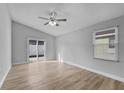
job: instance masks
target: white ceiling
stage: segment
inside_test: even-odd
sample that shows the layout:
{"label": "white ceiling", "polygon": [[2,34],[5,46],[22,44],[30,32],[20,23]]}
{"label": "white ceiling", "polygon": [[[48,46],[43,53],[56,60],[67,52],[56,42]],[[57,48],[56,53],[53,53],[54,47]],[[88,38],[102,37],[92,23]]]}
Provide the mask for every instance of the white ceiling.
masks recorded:
{"label": "white ceiling", "polygon": [[[33,4],[25,3],[17,3],[11,4],[13,3],[9,4],[8,4],[11,15],[13,20],[14,20],[21,23],[39,30],[50,34],[56,36],[57,36],[70,32],[75,31],[81,28],[87,27],[87,26],[95,24],[99,22],[114,18],[119,16],[124,15],[124,4],[82,4],[73,4],[75,3],[71,4],[67,3],[66,4],[60,3],[31,3]],[[57,13],[57,18],[67,18],[67,22],[59,22],[60,26],[56,27],[52,27],[49,25],[42,25],[46,22],[47,22],[46,20],[38,19],[38,16],[49,17],[51,11],[56,11]]]}

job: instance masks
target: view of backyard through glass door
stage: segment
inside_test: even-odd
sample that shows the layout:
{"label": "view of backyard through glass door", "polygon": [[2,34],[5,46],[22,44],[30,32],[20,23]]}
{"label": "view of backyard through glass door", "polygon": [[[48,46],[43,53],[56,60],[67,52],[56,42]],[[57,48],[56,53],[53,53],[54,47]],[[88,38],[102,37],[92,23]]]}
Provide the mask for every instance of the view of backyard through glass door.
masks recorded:
{"label": "view of backyard through glass door", "polygon": [[28,61],[30,62],[34,62],[45,61],[45,41],[44,40],[36,39],[29,39],[28,42]]}

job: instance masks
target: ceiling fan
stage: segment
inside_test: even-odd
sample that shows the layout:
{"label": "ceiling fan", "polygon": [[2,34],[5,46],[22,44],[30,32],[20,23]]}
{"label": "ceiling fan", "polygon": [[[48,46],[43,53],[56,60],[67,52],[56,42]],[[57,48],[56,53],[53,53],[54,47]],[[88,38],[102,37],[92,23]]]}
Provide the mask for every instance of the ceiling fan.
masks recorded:
{"label": "ceiling fan", "polygon": [[49,21],[43,24],[45,25],[49,25],[48,24],[52,26],[58,26],[60,25],[56,22],[65,21],[67,21],[67,19],[56,19],[56,12],[51,12],[50,14],[50,18],[47,18],[39,16],[38,18],[43,19]]}

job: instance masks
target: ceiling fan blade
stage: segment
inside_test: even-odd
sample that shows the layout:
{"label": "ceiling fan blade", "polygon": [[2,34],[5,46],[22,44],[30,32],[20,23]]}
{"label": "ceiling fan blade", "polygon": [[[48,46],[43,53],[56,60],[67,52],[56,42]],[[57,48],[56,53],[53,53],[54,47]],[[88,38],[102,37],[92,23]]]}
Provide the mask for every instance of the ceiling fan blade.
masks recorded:
{"label": "ceiling fan blade", "polygon": [[37,17],[41,19],[49,20],[49,18],[41,17]]}
{"label": "ceiling fan blade", "polygon": [[56,19],[56,21],[67,21],[67,19]]}
{"label": "ceiling fan blade", "polygon": [[45,25],[49,24],[49,22],[48,22],[43,25]]}

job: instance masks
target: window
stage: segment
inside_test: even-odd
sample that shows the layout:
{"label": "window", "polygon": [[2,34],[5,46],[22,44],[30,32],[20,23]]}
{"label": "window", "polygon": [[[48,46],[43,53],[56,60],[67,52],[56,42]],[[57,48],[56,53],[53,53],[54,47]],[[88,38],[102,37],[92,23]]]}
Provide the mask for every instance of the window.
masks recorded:
{"label": "window", "polygon": [[93,39],[94,51],[94,57],[96,58],[108,60],[118,61],[118,28],[116,27],[111,27],[113,28],[105,29],[100,31],[96,31],[93,35]]}

